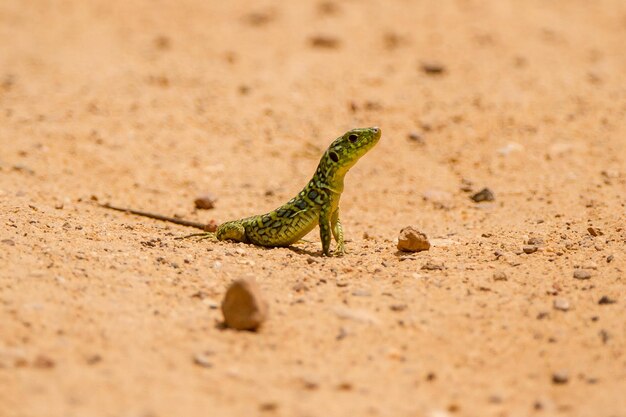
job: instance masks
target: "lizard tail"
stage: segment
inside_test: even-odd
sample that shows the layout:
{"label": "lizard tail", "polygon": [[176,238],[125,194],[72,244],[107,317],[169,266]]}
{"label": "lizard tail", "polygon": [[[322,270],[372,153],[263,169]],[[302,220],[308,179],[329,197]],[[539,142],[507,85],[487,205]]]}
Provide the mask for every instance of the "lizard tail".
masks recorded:
{"label": "lizard tail", "polygon": [[123,208],[115,206],[108,204],[100,204],[101,207],[127,213],[172,223],[189,227],[197,228],[205,231],[205,233],[197,234],[198,235],[210,234],[214,231],[215,225],[210,223],[208,224],[199,223],[173,217],[170,217],[158,214],[136,210],[128,208]]}

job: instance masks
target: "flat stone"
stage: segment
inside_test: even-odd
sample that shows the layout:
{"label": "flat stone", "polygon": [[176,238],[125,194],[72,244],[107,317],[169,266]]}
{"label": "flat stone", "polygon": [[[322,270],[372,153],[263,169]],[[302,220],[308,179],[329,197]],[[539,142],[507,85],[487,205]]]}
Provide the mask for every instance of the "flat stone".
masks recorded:
{"label": "flat stone", "polygon": [[558,298],[554,300],[553,305],[555,309],[562,311],[568,311],[570,307],[570,304],[568,300],[562,298]]}
{"label": "flat stone", "polygon": [[591,273],[590,271],[582,269],[576,269],[573,274],[573,278],[583,280],[590,279],[592,274]]}

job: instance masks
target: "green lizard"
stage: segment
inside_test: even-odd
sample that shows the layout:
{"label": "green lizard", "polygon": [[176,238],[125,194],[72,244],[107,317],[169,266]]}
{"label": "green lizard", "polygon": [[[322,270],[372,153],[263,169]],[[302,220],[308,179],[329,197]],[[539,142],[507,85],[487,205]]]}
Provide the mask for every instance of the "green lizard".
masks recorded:
{"label": "green lizard", "polygon": [[[324,153],[313,177],[303,189],[292,199],[280,207],[268,213],[226,222],[217,227],[216,231],[196,234],[189,236],[214,237],[219,240],[230,240],[270,247],[288,246],[298,241],[319,224],[323,255],[330,256],[331,235],[335,238],[336,244],[335,254],[341,256],[345,253],[343,229],[339,217],[339,200],[344,188],[344,178],[349,169],[365,154],[376,145],[381,136],[381,130],[377,127],[350,130],[335,140]],[[205,225],[178,219],[127,209],[123,209],[104,204],[105,207],[203,229]]]}

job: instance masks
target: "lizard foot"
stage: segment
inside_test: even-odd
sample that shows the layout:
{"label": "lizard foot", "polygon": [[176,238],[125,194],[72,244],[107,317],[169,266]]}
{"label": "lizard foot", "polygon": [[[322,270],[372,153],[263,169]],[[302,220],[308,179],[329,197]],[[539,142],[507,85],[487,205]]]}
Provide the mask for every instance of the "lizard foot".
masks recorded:
{"label": "lizard foot", "polygon": [[333,253],[334,256],[337,257],[343,257],[346,253],[345,248],[342,246],[338,246]]}

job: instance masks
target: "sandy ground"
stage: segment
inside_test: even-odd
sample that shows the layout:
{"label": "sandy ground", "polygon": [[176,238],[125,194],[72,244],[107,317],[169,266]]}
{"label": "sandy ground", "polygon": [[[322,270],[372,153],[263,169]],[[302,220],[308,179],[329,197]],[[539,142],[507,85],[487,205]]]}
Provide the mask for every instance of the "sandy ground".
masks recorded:
{"label": "sandy ground", "polygon": [[[626,417],[626,4],[622,1],[355,1],[294,2],[3,0],[0,8],[0,417],[82,416],[143,417],[180,416],[585,416]],[[383,129],[382,141],[349,172],[341,205],[349,254],[343,258],[321,258],[317,230],[298,249],[265,249],[242,244],[174,239],[195,230],[101,209],[93,199],[205,222],[227,220],[271,210],[293,196],[308,181],[326,145],[349,128],[376,125]],[[240,277],[255,277],[270,305],[270,318],[259,333],[222,330],[219,303],[229,282]],[[426,232],[434,245],[429,252],[398,254],[394,240],[407,224]],[[193,199],[208,191],[219,197],[215,210],[194,210]],[[486,186],[495,193],[495,202],[474,203],[469,197]],[[523,253],[530,238],[539,250]],[[589,273],[588,279],[573,278],[578,269]]]}

